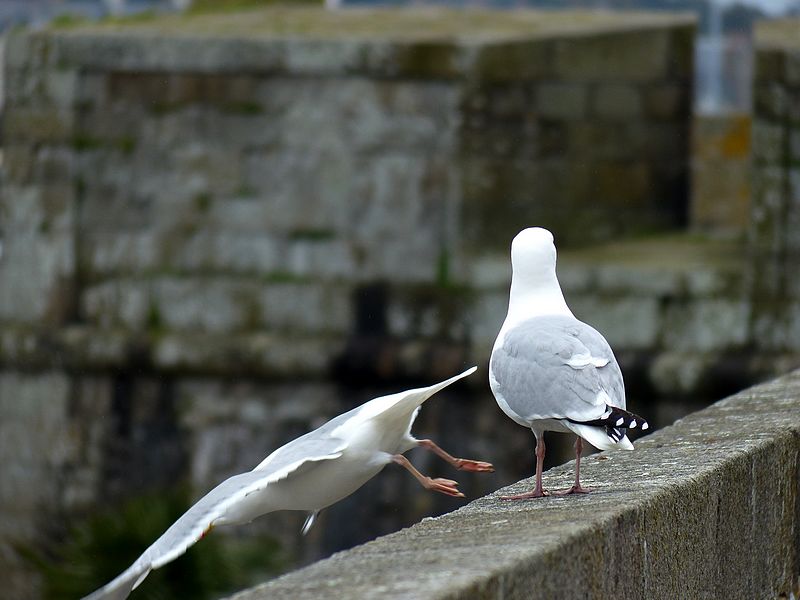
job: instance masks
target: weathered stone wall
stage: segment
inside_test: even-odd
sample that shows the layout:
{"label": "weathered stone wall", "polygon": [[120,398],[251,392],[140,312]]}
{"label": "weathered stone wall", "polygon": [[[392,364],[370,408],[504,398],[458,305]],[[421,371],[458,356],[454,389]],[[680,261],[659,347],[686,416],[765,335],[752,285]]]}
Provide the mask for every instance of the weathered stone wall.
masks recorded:
{"label": "weathered stone wall", "polygon": [[[97,505],[187,475],[198,494],[233,472],[252,467],[270,450],[331,416],[380,393],[448,376],[469,363],[484,364],[505,309],[508,280],[507,243],[522,225],[550,225],[564,246],[645,230],[674,228],[685,221],[692,23],[687,18],[645,15],[421,12],[392,15],[391,38],[369,10],[336,14],[278,10],[185,21],[180,18],[14,35],[7,46],[3,138],[5,181],[0,201],[5,246],[0,268],[0,382],[4,459],[21,467],[0,472],[0,511],[13,517],[0,533],[0,559],[20,566],[8,540],[48,538],[53,514],[63,523]],[[739,271],[716,270],[715,247],[699,252],[708,274],[692,275],[693,262],[664,268],[659,256],[683,245],[680,239],[652,249],[636,275],[627,277],[629,249],[610,253],[600,270],[590,254],[564,252],[564,287],[577,312],[606,330],[630,373],[665,374],[660,389],[680,389],[687,356],[704,358],[741,345]],[[263,529],[281,537],[288,552],[307,560],[456,506],[457,502],[420,493],[404,473],[386,472],[359,495],[326,512],[330,521],[300,545],[298,515],[264,520]],[[465,479],[463,487],[474,496],[530,468],[530,436],[505,421],[487,395],[484,372],[468,389],[444,395],[424,411],[418,427],[457,454],[491,457],[500,467],[495,477]],[[15,596],[36,595],[27,576],[9,580]],[[676,340],[683,354],[662,365],[654,359]],[[366,499],[412,498],[389,511]],[[363,514],[356,532],[336,515]],[[425,455],[414,459],[427,472],[439,467]]]}
{"label": "weathered stone wall", "polygon": [[753,142],[753,201],[751,243],[753,257],[752,284],[754,301],[753,324],[757,344],[764,349],[797,352],[800,347],[800,289],[796,275],[800,257],[800,19],[788,19],[760,24],[756,30]]}
{"label": "weathered stone wall", "polygon": [[[457,511],[376,540],[234,596],[237,600],[312,599],[321,597],[480,599],[619,598],[625,600],[657,598],[790,598],[800,593],[800,373],[795,373],[730,397],[638,442],[635,452],[613,452],[593,456],[582,462],[581,476],[594,490],[593,494],[514,502],[499,500],[500,495],[531,489],[532,479],[475,501]],[[544,473],[545,483],[553,489],[569,487],[574,463]]]}
{"label": "weathered stone wall", "polygon": [[734,237],[744,235],[750,226],[751,166],[751,138],[752,120],[750,114],[738,113],[717,115],[696,115],[693,120],[691,160],[691,193],[690,226],[694,231],[720,236]]}
{"label": "weathered stone wall", "polygon": [[468,243],[480,250],[505,250],[505,242],[521,222],[539,223],[561,233],[562,244],[584,244],[609,239],[624,233],[639,233],[685,225],[687,220],[689,123],[692,62],[688,49],[692,47],[693,29],[686,27],[604,32],[518,44],[488,54],[482,84],[470,86],[464,93],[460,153],[463,163],[464,234]]}

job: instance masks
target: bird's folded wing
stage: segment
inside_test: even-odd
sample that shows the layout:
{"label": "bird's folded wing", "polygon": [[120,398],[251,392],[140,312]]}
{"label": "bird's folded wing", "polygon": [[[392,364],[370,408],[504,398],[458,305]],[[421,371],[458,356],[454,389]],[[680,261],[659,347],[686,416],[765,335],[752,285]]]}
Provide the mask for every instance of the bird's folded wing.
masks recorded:
{"label": "bird's folded wing", "polygon": [[[262,468],[230,477],[207,493],[174,523],[141,555],[133,565],[107,585],[88,596],[83,600],[124,599],[144,578],[150,570],[158,568],[180,556],[206,533],[217,518],[223,515],[228,508],[249,494],[263,489],[271,483],[281,480],[307,463],[333,459],[340,456],[345,444],[342,440],[312,438],[295,445],[290,452],[284,452]],[[280,450],[303,439],[299,438]]]}
{"label": "bird's folded wing", "polygon": [[600,417],[605,411],[606,402],[619,396],[624,401],[621,373],[611,351],[600,334],[581,322],[567,317],[535,317],[508,331],[501,346],[494,350],[491,361],[492,375],[498,385],[498,391],[512,410],[525,420],[569,418],[578,421],[588,420]]}
{"label": "bird's folded wing", "polygon": [[[337,458],[346,447],[348,442],[340,438],[333,436],[321,427],[293,440],[268,455],[253,471],[268,473],[271,481],[276,481],[285,477],[304,463]],[[328,428],[332,421],[325,424],[323,428]]]}

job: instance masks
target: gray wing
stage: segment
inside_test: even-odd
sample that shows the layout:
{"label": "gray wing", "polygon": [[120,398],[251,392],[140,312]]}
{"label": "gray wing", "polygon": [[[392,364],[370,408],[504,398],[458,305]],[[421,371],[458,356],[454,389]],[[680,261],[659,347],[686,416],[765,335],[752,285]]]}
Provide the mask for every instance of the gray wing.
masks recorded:
{"label": "gray wing", "polygon": [[303,436],[278,450],[273,455],[292,445],[291,451],[283,452],[268,464],[263,463],[255,470],[230,477],[206,494],[174,523],[123,573],[108,584],[88,596],[83,600],[123,600],[140,583],[152,569],[158,568],[178,557],[205,535],[217,519],[222,516],[228,508],[248,495],[286,477],[307,464],[339,457],[346,444],[343,440],[332,438],[319,439]]}
{"label": "gray wing", "polygon": [[602,417],[606,403],[625,408],[624,385],[621,372],[611,349],[601,334],[583,322],[568,316],[544,316],[530,319],[508,331],[501,346],[492,353],[490,367],[497,391],[513,411],[528,423],[541,419],[566,418],[578,421],[585,421]]}

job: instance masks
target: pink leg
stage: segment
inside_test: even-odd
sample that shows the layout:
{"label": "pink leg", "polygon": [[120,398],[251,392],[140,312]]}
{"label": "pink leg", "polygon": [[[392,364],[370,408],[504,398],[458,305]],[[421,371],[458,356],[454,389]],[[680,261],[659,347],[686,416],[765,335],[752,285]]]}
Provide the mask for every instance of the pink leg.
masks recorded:
{"label": "pink leg", "polygon": [[559,495],[565,495],[579,493],[590,493],[592,490],[581,486],[579,479],[580,475],[580,461],[582,450],[582,438],[578,436],[575,443],[576,457],[575,482],[571,488],[562,492],[558,492]]}
{"label": "pink leg", "polygon": [[430,439],[419,440],[418,444],[426,449],[431,451],[456,468],[456,469],[474,472],[494,472],[493,464],[486,462],[473,460],[469,459],[455,458],[440,447]]}
{"label": "pink leg", "polygon": [[433,479],[420,473],[403,455],[398,454],[392,456],[393,462],[402,466],[408,470],[421,484],[426,489],[456,497],[464,497],[464,494],[457,489],[458,483],[452,480],[441,478]]}
{"label": "pink leg", "polygon": [[545,454],[545,446],[543,434],[536,436],[537,443],[535,452],[536,460],[536,481],[534,490],[521,494],[510,496],[501,496],[501,500],[517,500],[543,497],[549,495],[548,491],[543,489],[542,480],[543,462]]}

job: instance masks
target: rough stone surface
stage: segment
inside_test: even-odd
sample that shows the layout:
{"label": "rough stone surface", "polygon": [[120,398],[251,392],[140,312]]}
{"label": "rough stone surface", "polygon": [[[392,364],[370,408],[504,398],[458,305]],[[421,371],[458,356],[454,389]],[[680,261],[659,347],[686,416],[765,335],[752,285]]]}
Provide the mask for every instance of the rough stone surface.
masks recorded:
{"label": "rough stone surface", "polygon": [[[501,493],[516,493],[532,486],[530,479],[475,501],[461,509],[376,540],[232,597],[241,600],[335,597],[362,598],[623,598],[784,598],[800,589],[800,371],[728,398],[638,442],[635,451],[597,454],[583,461],[582,475],[594,494],[518,502],[500,501]],[[545,472],[545,485],[553,489],[569,486],[573,463]]]}
{"label": "rough stone surface", "polygon": [[759,348],[796,351],[800,345],[793,332],[800,290],[794,283],[795,277],[791,274],[800,256],[800,236],[797,231],[800,220],[800,184],[797,142],[800,138],[800,82],[794,70],[800,50],[800,20],[794,18],[758,24],[755,37],[756,63],[753,127],[753,203],[750,236],[753,259],[748,276],[751,282],[753,300],[752,321],[759,334],[756,341]]}
{"label": "rough stone surface", "polygon": [[751,169],[751,116],[743,114],[696,117],[693,122],[692,162],[691,173],[691,227],[698,231],[729,235],[741,235],[746,232],[750,223]]}

